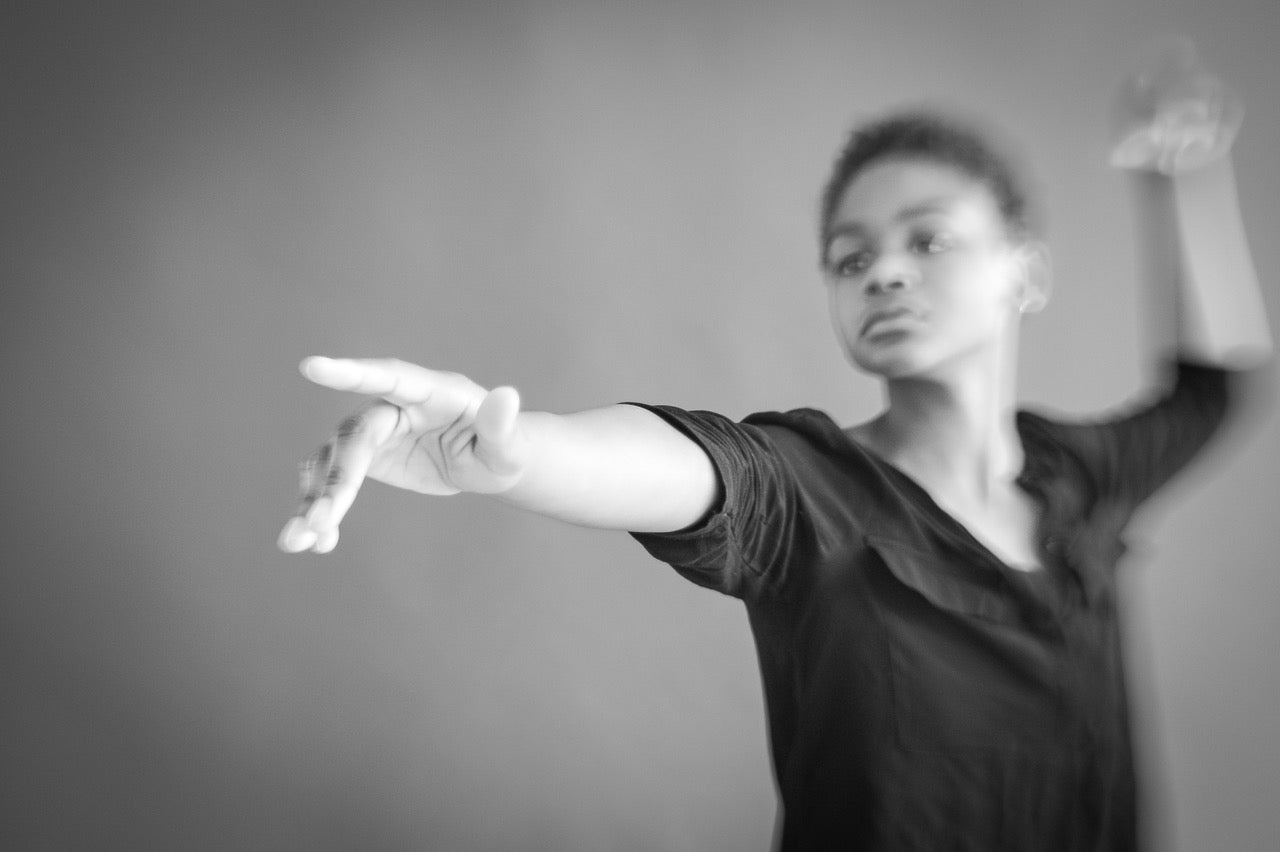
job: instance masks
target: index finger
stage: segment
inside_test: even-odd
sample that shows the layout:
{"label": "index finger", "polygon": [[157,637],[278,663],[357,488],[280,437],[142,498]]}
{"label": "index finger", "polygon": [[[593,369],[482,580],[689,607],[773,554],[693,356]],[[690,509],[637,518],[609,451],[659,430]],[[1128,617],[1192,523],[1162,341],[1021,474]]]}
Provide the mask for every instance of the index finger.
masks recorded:
{"label": "index finger", "polygon": [[431,395],[436,383],[433,371],[405,362],[392,359],[337,359],[320,356],[309,356],[300,363],[299,368],[304,376],[315,383],[334,389],[382,397],[395,404],[414,404],[426,401]]}

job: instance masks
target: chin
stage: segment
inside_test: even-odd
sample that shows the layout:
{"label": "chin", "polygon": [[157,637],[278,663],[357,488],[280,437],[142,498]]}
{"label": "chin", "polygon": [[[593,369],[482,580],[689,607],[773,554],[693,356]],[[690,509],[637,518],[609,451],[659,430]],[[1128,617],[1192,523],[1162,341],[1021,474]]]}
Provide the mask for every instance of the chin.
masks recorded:
{"label": "chin", "polygon": [[908,378],[921,375],[929,370],[930,362],[914,347],[898,346],[896,347],[876,347],[872,349],[861,347],[853,347],[847,354],[850,361],[856,368],[867,374],[888,380]]}
{"label": "chin", "polygon": [[918,375],[923,371],[923,367],[912,359],[900,357],[887,357],[865,358],[854,355],[850,359],[854,366],[860,371],[871,376],[888,380],[903,379]]}

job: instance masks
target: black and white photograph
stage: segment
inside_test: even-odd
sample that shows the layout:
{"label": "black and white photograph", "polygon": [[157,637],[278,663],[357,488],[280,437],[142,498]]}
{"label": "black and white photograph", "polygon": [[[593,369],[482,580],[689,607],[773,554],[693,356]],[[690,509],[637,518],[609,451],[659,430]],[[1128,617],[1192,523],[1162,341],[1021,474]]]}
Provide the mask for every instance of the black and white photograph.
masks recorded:
{"label": "black and white photograph", "polygon": [[568,852],[1275,852],[1280,843],[1280,412],[1273,330],[1280,316],[1280,5],[1273,0],[897,0],[274,0],[9,2],[1,12],[0,339],[4,376],[0,597],[0,849],[9,850]]}

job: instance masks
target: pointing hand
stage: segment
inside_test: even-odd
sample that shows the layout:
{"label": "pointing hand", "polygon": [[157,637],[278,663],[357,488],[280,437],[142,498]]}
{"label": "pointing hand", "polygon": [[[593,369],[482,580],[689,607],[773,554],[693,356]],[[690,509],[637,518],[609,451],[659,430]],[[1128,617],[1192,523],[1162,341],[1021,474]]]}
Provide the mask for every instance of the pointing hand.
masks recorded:
{"label": "pointing hand", "polygon": [[528,441],[519,424],[520,400],[514,388],[501,387],[488,391],[462,375],[429,369],[393,359],[335,359],[310,356],[299,365],[304,376],[319,385],[376,397],[339,424],[332,437],[300,465],[300,504],[296,514],[283,526],[278,547],[287,552],[329,552],[336,545],[339,527],[366,477],[419,493],[443,495],[465,492],[496,494],[508,490],[521,478],[527,463]]}

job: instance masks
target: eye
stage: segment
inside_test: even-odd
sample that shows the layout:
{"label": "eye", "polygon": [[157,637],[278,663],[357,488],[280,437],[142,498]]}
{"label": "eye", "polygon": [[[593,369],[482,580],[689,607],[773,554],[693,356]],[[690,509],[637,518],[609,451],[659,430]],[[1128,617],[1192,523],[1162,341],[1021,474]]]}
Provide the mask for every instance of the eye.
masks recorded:
{"label": "eye", "polygon": [[854,277],[865,271],[873,264],[874,257],[871,251],[863,249],[855,251],[839,259],[832,264],[832,268],[836,275],[842,277]]}
{"label": "eye", "polygon": [[918,232],[912,235],[910,242],[911,249],[916,253],[927,254],[935,254],[947,251],[955,247],[956,241],[952,234],[946,231],[934,231],[930,230]]}

